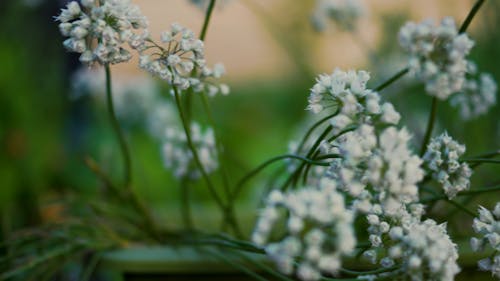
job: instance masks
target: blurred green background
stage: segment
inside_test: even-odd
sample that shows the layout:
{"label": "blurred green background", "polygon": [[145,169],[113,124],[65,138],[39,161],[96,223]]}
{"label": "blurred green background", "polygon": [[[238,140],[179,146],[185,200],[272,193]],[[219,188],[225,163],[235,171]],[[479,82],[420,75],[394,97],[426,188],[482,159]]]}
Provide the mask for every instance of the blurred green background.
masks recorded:
{"label": "blurred green background", "polygon": [[[73,74],[80,68],[77,57],[64,51],[54,17],[65,1],[23,1],[1,0],[0,8],[0,241],[16,230],[64,218],[66,210],[62,205],[68,196],[90,201],[100,194],[100,183],[84,164],[83,159],[90,155],[104,166],[117,180],[121,176],[121,158],[102,103],[95,95],[84,95],[76,99],[71,99]],[[305,110],[309,88],[313,85],[315,73],[321,73],[321,67],[315,67],[314,54],[318,44],[318,37],[345,38],[351,35],[338,30],[322,34],[309,35],[313,32],[308,23],[308,14],[304,12],[304,18],[273,17],[274,22],[258,16],[256,20],[262,22],[261,28],[273,39],[277,53],[288,58],[289,64],[282,67],[282,72],[275,75],[256,75],[232,80],[230,70],[226,78],[233,91],[229,96],[211,99],[218,135],[224,144],[230,181],[233,185],[244,173],[270,157],[286,153],[290,141],[298,138],[308,122],[309,114]],[[132,152],[134,176],[134,187],[155,211],[155,215],[168,226],[175,226],[178,221],[179,184],[163,166],[158,142],[148,134],[144,126],[123,120]],[[347,66],[342,61],[343,67],[364,68],[373,73],[370,85],[375,86],[401,68],[401,53],[396,38],[399,27],[406,21],[412,11],[392,13],[390,8],[370,14],[371,19],[380,23],[379,40],[367,43],[367,49],[376,50]],[[471,156],[500,148],[500,106],[496,105],[489,113],[471,121],[463,122],[454,108],[444,102],[439,105],[439,121],[434,134],[445,131],[467,146],[467,155]],[[476,43],[471,55],[481,71],[489,72],[500,82],[500,9],[499,1],[488,1],[475,19],[471,35]],[[425,129],[431,98],[424,94],[422,85],[405,78],[382,93],[403,114],[403,121],[414,134],[415,148],[419,143]],[[265,175],[252,182],[252,188],[246,190],[238,215],[252,218],[256,213],[245,210],[255,207],[264,187]],[[474,173],[472,187],[483,187],[500,183],[500,168],[486,165]],[[202,210],[210,207],[209,198],[202,184],[193,183],[195,209]],[[194,113],[197,120],[206,120],[200,103],[196,102]],[[497,194],[480,200],[483,205],[490,206],[500,198]],[[359,41],[342,40],[349,48],[360,49]],[[168,100],[167,90],[159,83],[157,94]],[[331,61],[322,62],[330,70],[338,66],[334,55]],[[232,8],[230,2],[215,13],[214,18]],[[191,7],[190,17],[202,17],[202,13]],[[267,10],[270,16],[278,12],[276,8]],[[466,12],[456,16],[459,23],[465,16]],[[447,15],[444,9],[439,11],[439,15]],[[474,1],[465,1],[470,8]],[[271,169],[263,175],[273,174]],[[445,5],[454,1],[442,1]]]}

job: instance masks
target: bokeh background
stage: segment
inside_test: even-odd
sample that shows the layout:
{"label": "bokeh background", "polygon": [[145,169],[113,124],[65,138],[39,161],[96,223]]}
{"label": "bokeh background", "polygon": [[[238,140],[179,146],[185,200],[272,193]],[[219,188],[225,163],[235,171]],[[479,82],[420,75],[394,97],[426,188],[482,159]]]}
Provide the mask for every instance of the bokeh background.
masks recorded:
{"label": "bokeh background", "polygon": [[[316,75],[338,67],[346,69],[367,69],[373,77],[369,83],[373,87],[405,66],[404,55],[398,46],[397,31],[406,20],[439,19],[452,15],[460,24],[473,4],[473,0],[367,0],[366,14],[360,22],[357,32],[344,32],[332,24],[322,33],[315,32],[309,21],[315,1],[269,0],[227,0],[220,3],[213,15],[206,42],[206,53],[209,63],[224,62],[227,72],[223,80],[231,86],[231,93],[228,97],[218,96],[210,101],[218,127],[216,131],[225,146],[231,183],[235,183],[244,173],[270,157],[286,153],[289,142],[298,138],[312,117],[305,109],[310,88]],[[81,68],[78,57],[65,51],[54,17],[66,1],[46,0],[1,0],[0,5],[0,241],[17,229],[62,219],[68,210],[63,206],[67,197],[90,200],[99,194],[100,183],[84,164],[84,157],[92,156],[116,178],[120,177],[122,160],[109,124],[102,99],[102,77],[88,76],[91,82],[78,84]],[[179,185],[163,165],[158,141],[150,134],[142,121],[149,110],[140,98],[138,102],[124,102],[126,111],[122,119],[132,151],[134,178],[134,187],[165,224],[175,226],[179,219],[175,212],[178,208]],[[440,103],[436,133],[447,131],[467,147],[467,155],[473,155],[500,147],[500,106],[495,106],[488,114],[467,122],[460,120],[458,111],[445,103]],[[488,1],[475,19],[469,31],[476,44],[471,55],[481,71],[489,72],[500,82],[500,2]],[[416,147],[423,135],[431,100],[423,91],[423,86],[409,79],[403,79],[384,91],[383,96],[394,103],[403,116],[403,121],[413,133]],[[171,22],[179,22],[197,32],[201,28],[204,12],[186,0],[134,0],[149,19],[153,36],[168,28]],[[168,102],[165,86],[159,81],[149,81],[137,67],[137,60],[112,68],[115,84],[122,85],[122,93],[134,85],[132,90],[145,95],[154,90]],[[264,176],[252,182],[252,189],[247,189],[240,203],[239,217],[253,217],[250,207],[255,206],[263,189]],[[489,165],[473,173],[473,188],[498,184],[500,168]],[[194,183],[195,210],[201,211],[212,208],[202,184]],[[195,105],[194,116],[203,123],[205,116],[200,105]],[[495,202],[500,197],[496,195],[483,204]],[[194,218],[203,225],[204,217]],[[129,83],[139,76],[141,82]]]}

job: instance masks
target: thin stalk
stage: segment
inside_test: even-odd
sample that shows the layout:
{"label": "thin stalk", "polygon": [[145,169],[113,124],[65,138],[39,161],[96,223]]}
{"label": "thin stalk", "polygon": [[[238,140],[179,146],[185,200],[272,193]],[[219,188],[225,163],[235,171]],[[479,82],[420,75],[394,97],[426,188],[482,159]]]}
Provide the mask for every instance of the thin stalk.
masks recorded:
{"label": "thin stalk", "polygon": [[206,36],[212,13],[215,6],[216,0],[210,0],[210,2],[206,12],[205,18],[202,29],[200,33],[199,39],[203,41],[204,41]]}
{"label": "thin stalk", "polygon": [[337,115],[339,113],[339,109],[337,109],[334,113],[327,116],[319,120],[310,127],[304,136],[302,140],[297,149],[297,153],[300,153],[308,139],[314,130],[320,126],[325,122],[329,120],[333,117]]}
{"label": "thin stalk", "polygon": [[238,223],[235,219],[233,214],[234,210],[230,204],[226,206],[221,198],[217,192],[199,158],[198,153],[192,141],[191,135],[188,123],[182,107],[179,90],[173,85],[174,94],[176,103],[184,130],[186,136],[187,144],[193,155],[194,160],[196,165],[200,171],[205,182],[208,188],[211,195],[223,213],[224,215],[224,219],[228,224],[232,226],[236,234],[240,235]]}
{"label": "thin stalk", "polygon": [[92,275],[96,269],[99,262],[101,258],[101,254],[100,253],[97,253],[93,254],[85,269],[82,273],[80,280],[81,281],[89,281],[92,276]]}
{"label": "thin stalk", "polygon": [[232,251],[233,255],[235,255],[246,262],[256,267],[282,281],[294,281],[294,280],[279,272],[263,263],[257,261],[249,257],[244,254],[237,251]]}
{"label": "thin stalk", "polygon": [[350,275],[355,275],[353,276],[361,275],[376,274],[388,272],[393,271],[399,269],[399,266],[392,266],[394,267],[384,268],[380,268],[372,270],[366,271],[356,271],[342,268],[341,267],[340,272]]}
{"label": "thin stalk", "polygon": [[[485,193],[489,192],[500,191],[500,185],[484,188],[465,191],[462,191],[457,194],[456,197],[460,197],[474,195]],[[443,194],[439,194],[441,195],[436,195],[433,197],[428,198],[424,199],[421,200],[420,203],[429,203],[441,200],[448,200],[448,199],[447,195]]]}
{"label": "thin stalk", "polygon": [[500,159],[496,159],[480,158],[474,158],[472,159],[465,159],[462,161],[469,163],[478,163],[476,164],[485,163],[500,164]]}
{"label": "thin stalk", "polygon": [[233,267],[237,268],[238,269],[242,272],[257,280],[262,281],[267,281],[267,279],[261,276],[250,269],[249,269],[244,265],[238,263],[233,260],[226,257],[222,254],[223,252],[208,250],[208,252],[222,261]]}
{"label": "thin stalk", "polygon": [[[303,179],[302,184],[305,185],[307,184],[307,181],[309,173],[311,166],[312,165],[306,165],[306,167],[303,174]],[[313,155],[312,158],[315,159],[317,158],[320,152],[318,149]]]}
{"label": "thin stalk", "polygon": [[[248,173],[241,179],[239,181],[233,193],[232,198],[237,198],[241,191],[244,185],[253,177],[263,170],[268,166],[276,162],[286,159],[296,159],[312,165],[324,166],[328,166],[330,163],[315,161],[315,160],[300,156],[291,154],[287,154],[285,155],[277,156],[270,159],[261,164],[254,169]],[[333,154],[332,157],[333,159]]]}
{"label": "thin stalk", "polygon": [[473,7],[462,24],[459,30],[459,33],[462,33],[466,32],[467,29],[471,23],[474,17],[477,13],[483,4],[484,4],[485,0],[478,0]]}
{"label": "thin stalk", "polygon": [[190,230],[194,229],[194,226],[192,218],[190,206],[189,201],[189,197],[190,195],[189,190],[190,186],[188,184],[186,179],[182,179],[180,188],[181,192],[181,212],[184,225],[188,230]]}
{"label": "thin stalk", "polygon": [[454,206],[458,209],[462,211],[472,217],[474,218],[478,215],[476,213],[468,209],[464,206],[457,202],[452,200],[445,200],[445,202]]}
{"label": "thin stalk", "polygon": [[130,153],[122,130],[117,119],[116,114],[114,108],[112,92],[112,84],[110,67],[107,63],[105,66],[106,80],[106,85],[107,107],[108,111],[110,120],[115,134],[118,140],[121,152],[123,158],[124,172],[124,185],[126,188],[130,188],[131,180],[132,182]]}
{"label": "thin stalk", "polygon": [[430,140],[434,126],[436,118],[438,100],[437,97],[432,97],[432,102],[430,114],[428,121],[426,132],[424,137],[420,151],[420,155],[421,157],[425,154],[427,146]]}
{"label": "thin stalk", "polygon": [[105,65],[106,81],[106,85],[107,107],[111,123],[114,131],[118,139],[121,150],[124,163],[124,185],[127,193],[126,195],[138,212],[144,216],[146,225],[151,234],[158,239],[158,233],[151,214],[134,192],[131,185],[132,179],[130,153],[122,130],[119,124],[114,108],[112,92],[112,81],[109,63]]}
{"label": "thin stalk", "polygon": [[200,171],[205,182],[208,188],[211,195],[214,199],[223,212],[226,209],[224,203],[217,193],[213,184],[212,183],[199,158],[198,153],[193,143],[190,131],[189,125],[187,124],[187,120],[184,111],[183,111],[179,92],[176,86],[173,86],[174,94],[176,103],[186,137],[188,146],[193,156],[195,163]]}
{"label": "thin stalk", "polygon": [[[326,137],[333,129],[333,128],[330,124],[323,132],[315,142],[309,151],[306,157],[306,158],[311,159],[316,151],[316,150],[320,145],[321,143]],[[306,167],[307,162],[303,162],[294,173],[292,176],[292,183],[295,187],[299,179],[303,169]]]}
{"label": "thin stalk", "polygon": [[398,80],[409,72],[409,68],[404,68],[406,69],[403,69],[398,72],[390,78],[381,84],[379,86],[375,87],[374,91],[379,92],[386,88]]}
{"label": "thin stalk", "polygon": [[[219,161],[221,168],[220,166],[221,173],[223,180],[223,184],[224,190],[228,197],[228,201],[232,200],[230,196],[231,192],[229,185],[229,179],[227,173],[226,166],[224,162],[224,158],[220,156],[222,152],[223,154],[223,147],[221,143],[219,141],[217,137],[219,135],[216,131],[215,144],[217,148],[217,160]],[[203,92],[201,95],[203,106],[206,112],[208,119],[209,122],[212,127],[215,131],[216,125],[215,127],[215,122],[206,94]],[[231,204],[232,202],[228,202],[228,204]]]}

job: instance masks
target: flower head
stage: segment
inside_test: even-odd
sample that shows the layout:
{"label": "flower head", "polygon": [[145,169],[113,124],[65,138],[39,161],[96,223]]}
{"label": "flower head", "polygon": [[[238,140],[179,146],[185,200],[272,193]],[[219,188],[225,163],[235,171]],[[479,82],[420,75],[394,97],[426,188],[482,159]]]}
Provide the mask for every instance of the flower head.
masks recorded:
{"label": "flower head", "polygon": [[341,29],[350,31],[355,29],[359,18],[364,14],[366,9],[362,0],[317,0],[316,5],[311,20],[315,29],[322,32],[326,27],[328,19],[332,21],[340,27]]}
{"label": "flower head", "polygon": [[[282,273],[289,274],[295,272],[301,280],[317,280],[321,277],[321,273],[336,274],[341,266],[342,256],[349,255],[354,251],[356,243],[353,226],[353,212],[347,209],[345,205],[344,196],[333,188],[330,180],[324,179],[318,187],[305,187],[299,190],[285,193],[275,190],[269,194],[264,208],[261,212],[252,237],[254,243],[264,246],[267,254],[277,265]],[[280,220],[281,209],[286,215],[286,235],[277,241],[270,241],[273,228]],[[302,257],[299,263],[295,263],[298,257]]]}
{"label": "flower head", "polygon": [[124,62],[131,59],[131,55],[129,51],[125,49],[125,44],[129,45],[133,48],[140,48],[147,33],[144,29],[148,26],[147,20],[141,13],[138,7],[132,4],[130,0],[83,0],[80,5],[76,0],[69,2],[56,19],[60,22],[59,28],[63,36],[68,37],[63,44],[70,51],[82,54],[80,55],[80,62],[90,65],[96,62],[103,64],[114,64]]}
{"label": "flower head", "polygon": [[440,25],[436,26],[431,20],[426,20],[419,23],[410,22],[403,26],[399,33],[399,41],[401,46],[410,55],[409,66],[412,73],[426,84],[426,90],[428,94],[443,100],[448,98],[452,94],[461,90],[464,84],[467,65],[466,57],[475,43],[465,33],[459,34],[454,21],[452,18],[444,18]]}
{"label": "flower head", "polygon": [[151,39],[148,40],[149,44],[147,48],[140,50],[141,54],[139,63],[141,68],[177,87],[181,90],[185,90],[191,88],[196,92],[206,92],[210,97],[220,93],[226,96],[229,92],[229,87],[224,84],[217,85],[213,80],[221,78],[225,71],[223,64],[217,64],[212,68],[208,67],[205,60],[203,41],[197,39],[192,31],[174,22],[168,31],[161,32],[161,39],[162,45],[154,43]]}
{"label": "flower head", "polygon": [[478,262],[479,270],[487,271],[491,271],[493,276],[500,279],[500,202],[498,202],[492,211],[480,206],[479,213],[479,217],[474,219],[473,224],[473,229],[479,236],[471,239],[471,246],[474,251],[482,251],[487,247],[493,249],[493,254],[488,258],[483,259]]}
{"label": "flower head", "polygon": [[355,71],[351,70],[346,72],[336,68],[331,75],[324,74],[319,76],[316,83],[312,88],[308,99],[309,103],[307,109],[316,114],[333,107],[338,109],[338,114],[330,120],[330,124],[334,127],[334,133],[338,133],[351,125],[355,125],[378,122],[390,125],[394,125],[398,123],[400,119],[400,115],[390,103],[381,103],[379,94],[365,87],[370,77],[369,73],[365,71]]}
{"label": "flower head", "polygon": [[[168,128],[165,133],[162,149],[163,159],[165,167],[172,170],[175,177],[180,178],[184,178],[197,179],[201,177],[201,173],[196,168],[192,152],[188,146],[186,136],[182,130],[174,128]],[[190,126],[192,141],[197,151],[199,159],[206,172],[211,173],[217,170],[219,165],[218,164],[217,151],[214,133],[210,128],[203,132],[199,124],[193,122]]]}
{"label": "flower head", "polygon": [[472,171],[466,162],[460,163],[459,159],[464,153],[466,148],[451,138],[447,133],[443,133],[443,134],[431,140],[423,157],[427,168],[433,172],[432,177],[442,184],[443,190],[449,199],[455,197],[458,192],[468,189],[470,184],[470,176],[472,175]]}
{"label": "flower head", "polygon": [[462,119],[469,120],[489,112],[487,111],[496,104],[496,97],[498,88],[497,84],[491,74],[485,73],[478,74],[475,66],[473,63],[469,63],[469,67],[468,76],[462,90],[456,94],[452,96],[450,101],[453,106],[458,107]]}

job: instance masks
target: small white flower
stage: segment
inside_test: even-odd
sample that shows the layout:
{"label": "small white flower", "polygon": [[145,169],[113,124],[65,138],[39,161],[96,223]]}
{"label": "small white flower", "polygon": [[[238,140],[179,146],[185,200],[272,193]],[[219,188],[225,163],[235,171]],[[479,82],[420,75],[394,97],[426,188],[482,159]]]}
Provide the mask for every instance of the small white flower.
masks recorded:
{"label": "small white flower", "polygon": [[429,170],[433,172],[432,177],[442,184],[443,190],[449,199],[454,198],[458,192],[465,190],[469,188],[472,171],[466,162],[460,163],[458,158],[461,157],[465,151],[465,146],[460,144],[447,135],[447,133],[444,133],[436,138],[431,139],[426,152],[423,158],[425,163]]}
{"label": "small white flower", "polygon": [[500,279],[500,202],[497,202],[492,212],[483,207],[480,207],[479,212],[479,218],[475,218],[473,222],[473,228],[476,233],[480,235],[480,237],[475,237],[471,238],[471,248],[475,251],[482,251],[487,247],[493,250],[492,258],[486,258],[478,261],[478,266],[481,271],[491,271],[492,275]]}

